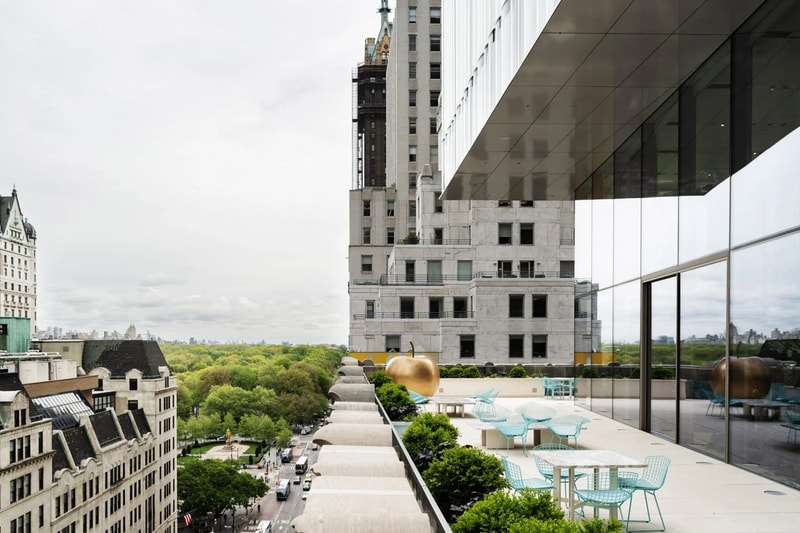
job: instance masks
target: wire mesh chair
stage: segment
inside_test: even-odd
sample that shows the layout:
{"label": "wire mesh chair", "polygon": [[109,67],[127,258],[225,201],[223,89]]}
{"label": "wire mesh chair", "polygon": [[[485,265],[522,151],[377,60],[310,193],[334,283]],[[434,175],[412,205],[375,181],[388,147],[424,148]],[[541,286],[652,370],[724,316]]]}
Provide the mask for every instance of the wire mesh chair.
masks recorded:
{"label": "wire mesh chair", "polygon": [[638,476],[635,472],[624,472],[612,473],[607,471],[597,472],[587,478],[587,489],[574,489],[574,493],[580,502],[580,514],[584,515],[584,507],[588,505],[595,508],[602,508],[617,512],[618,517],[622,515],[621,506],[632,497]]}
{"label": "wire mesh chair", "polygon": [[535,478],[523,478],[521,468],[516,463],[510,462],[506,457],[501,456],[506,477],[514,491],[517,492],[526,488],[536,490],[551,490],[555,487],[551,483],[545,479]]}
{"label": "wire mesh chair", "polygon": [[[557,443],[546,443],[535,446],[533,450],[535,463],[540,474],[551,483],[555,484],[554,477],[553,467],[548,463],[536,455],[536,451],[555,450],[572,450],[571,446]],[[560,485],[562,490],[562,494],[568,494],[569,474],[567,470],[563,469],[560,474]],[[574,480],[576,481],[585,476],[585,473],[576,471],[574,474]]]}
{"label": "wire mesh chair", "polygon": [[[631,498],[629,505],[626,525],[632,522],[647,523],[651,523],[651,517],[648,500],[648,495],[652,496],[658,512],[661,523],[661,529],[656,529],[636,530],[637,532],[642,531],[665,531],[665,525],[656,494],[655,494],[664,484],[671,461],[667,456],[647,456],[644,461],[647,465],[641,475],[636,480],[632,487],[634,490],[634,496],[636,491],[642,491],[644,495],[647,512],[647,520],[631,520],[631,510],[633,502],[633,495]],[[629,482],[628,474],[636,474],[629,472],[622,472],[620,475],[619,486],[627,486]],[[624,473],[627,477],[622,477]]]}
{"label": "wire mesh chair", "polygon": [[523,455],[527,457],[527,451],[526,446],[528,430],[528,424],[521,415],[513,415],[504,420],[492,422],[498,433],[498,440],[497,449],[499,449],[501,438],[505,438],[507,446],[507,455],[509,454],[510,446],[515,438],[521,438],[523,450]]}
{"label": "wire mesh chair", "polygon": [[563,443],[564,440],[568,445],[571,437],[575,443],[575,449],[579,449],[578,442],[578,437],[584,425],[590,421],[588,419],[574,415],[569,415],[551,419],[548,423],[548,426],[553,435],[551,442]]}

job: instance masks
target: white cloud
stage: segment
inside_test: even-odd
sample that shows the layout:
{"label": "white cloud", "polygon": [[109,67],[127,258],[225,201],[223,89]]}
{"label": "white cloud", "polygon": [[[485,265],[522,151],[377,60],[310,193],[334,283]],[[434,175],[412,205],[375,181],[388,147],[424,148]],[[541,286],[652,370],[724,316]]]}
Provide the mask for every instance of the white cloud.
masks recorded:
{"label": "white cloud", "polygon": [[23,212],[38,230],[38,324],[69,329],[123,330],[130,323],[164,337],[346,343],[347,336],[346,250],[347,242],[347,192],[350,182],[350,71],[362,58],[364,38],[375,35],[380,23],[375,0],[341,3],[312,1],[144,2],[54,1],[0,3],[0,163],[6,196],[16,184]]}

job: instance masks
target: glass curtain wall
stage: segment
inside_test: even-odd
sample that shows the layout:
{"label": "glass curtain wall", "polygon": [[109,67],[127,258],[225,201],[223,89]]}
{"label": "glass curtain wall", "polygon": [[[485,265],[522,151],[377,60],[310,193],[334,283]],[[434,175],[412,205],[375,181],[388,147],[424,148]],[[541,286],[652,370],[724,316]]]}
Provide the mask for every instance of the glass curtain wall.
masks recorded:
{"label": "glass curtain wall", "polygon": [[[578,402],[601,414],[644,428],[692,448],[794,486],[800,486],[799,442],[792,441],[792,425],[800,426],[800,258],[800,157],[800,0],[769,0],[724,44],[576,190],[576,275],[584,280],[576,300],[576,344],[586,352],[576,355],[581,380]],[[628,406],[623,380],[636,380],[639,364],[646,364],[644,395],[635,409]],[[661,403],[654,382],[671,378],[673,389]],[[640,340],[631,325],[639,321],[650,338]],[[639,405],[648,416],[636,416]]]}

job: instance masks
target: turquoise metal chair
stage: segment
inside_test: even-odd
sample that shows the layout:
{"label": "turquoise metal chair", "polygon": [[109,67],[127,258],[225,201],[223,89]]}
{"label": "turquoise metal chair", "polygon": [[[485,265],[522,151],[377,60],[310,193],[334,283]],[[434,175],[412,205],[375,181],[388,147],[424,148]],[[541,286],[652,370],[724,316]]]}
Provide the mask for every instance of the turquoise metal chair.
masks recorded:
{"label": "turquoise metal chair", "polygon": [[583,489],[575,488],[574,493],[581,505],[580,515],[584,514],[583,510],[586,505],[596,508],[613,509],[617,511],[618,518],[622,516],[621,506],[632,497],[638,476],[635,472],[620,472],[613,475],[607,471],[595,473],[587,478],[587,487]]}
{"label": "turquoise metal chair", "polygon": [[428,397],[418,393],[409,389],[408,393],[414,403],[419,404],[424,404],[429,402],[430,400]]}
{"label": "turquoise metal chair", "polygon": [[515,438],[521,438],[524,456],[527,456],[526,444],[528,429],[528,423],[519,415],[514,415],[502,421],[492,422],[495,428],[498,432],[498,439],[497,450],[500,446],[500,439],[505,437],[507,449],[507,456],[509,453],[511,444]]}
{"label": "turquoise metal chair", "polygon": [[[540,474],[546,479],[555,485],[553,469],[551,465],[537,456],[535,451],[558,450],[572,450],[573,448],[565,444],[553,443],[545,443],[534,447],[533,452],[535,463]],[[563,469],[560,474],[560,484],[563,490],[562,493],[566,495],[569,482],[569,474],[567,470]],[[574,480],[576,481],[585,476],[585,473],[576,471],[574,474]]]}
{"label": "turquoise metal chair", "polygon": [[523,478],[521,468],[515,463],[511,462],[505,457],[501,456],[505,472],[506,478],[515,492],[525,489],[531,489],[540,491],[553,489],[553,484],[544,479],[536,478]]}
{"label": "turquoise metal chair", "polygon": [[547,424],[553,435],[551,442],[557,441],[562,444],[564,440],[568,445],[571,437],[575,444],[575,449],[579,449],[578,442],[578,437],[584,425],[590,421],[588,419],[574,415],[569,415],[551,419]]}
{"label": "turquoise metal chair", "polygon": [[554,399],[557,394],[561,395],[561,386],[560,382],[547,377],[543,377],[544,397]]}
{"label": "turquoise metal chair", "polygon": [[[647,466],[632,486],[635,495],[636,490],[644,493],[645,503],[647,511],[647,520],[631,520],[631,510],[633,502],[633,494],[629,504],[626,525],[632,522],[647,523],[651,523],[651,517],[648,500],[648,495],[652,497],[656,505],[661,524],[661,529],[636,529],[637,532],[651,531],[665,532],[665,524],[656,493],[664,484],[671,461],[667,456],[649,456],[644,459]],[[630,480],[629,476],[630,472],[624,472],[620,474],[619,486],[627,486]]]}

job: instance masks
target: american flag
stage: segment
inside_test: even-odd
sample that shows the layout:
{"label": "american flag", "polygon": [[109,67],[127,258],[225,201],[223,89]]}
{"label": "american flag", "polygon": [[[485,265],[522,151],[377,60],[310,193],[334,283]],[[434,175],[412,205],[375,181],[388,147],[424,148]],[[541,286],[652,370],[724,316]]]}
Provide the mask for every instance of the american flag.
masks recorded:
{"label": "american flag", "polygon": [[183,516],[183,519],[185,526],[189,526],[192,522],[193,519],[192,512],[188,513]]}

